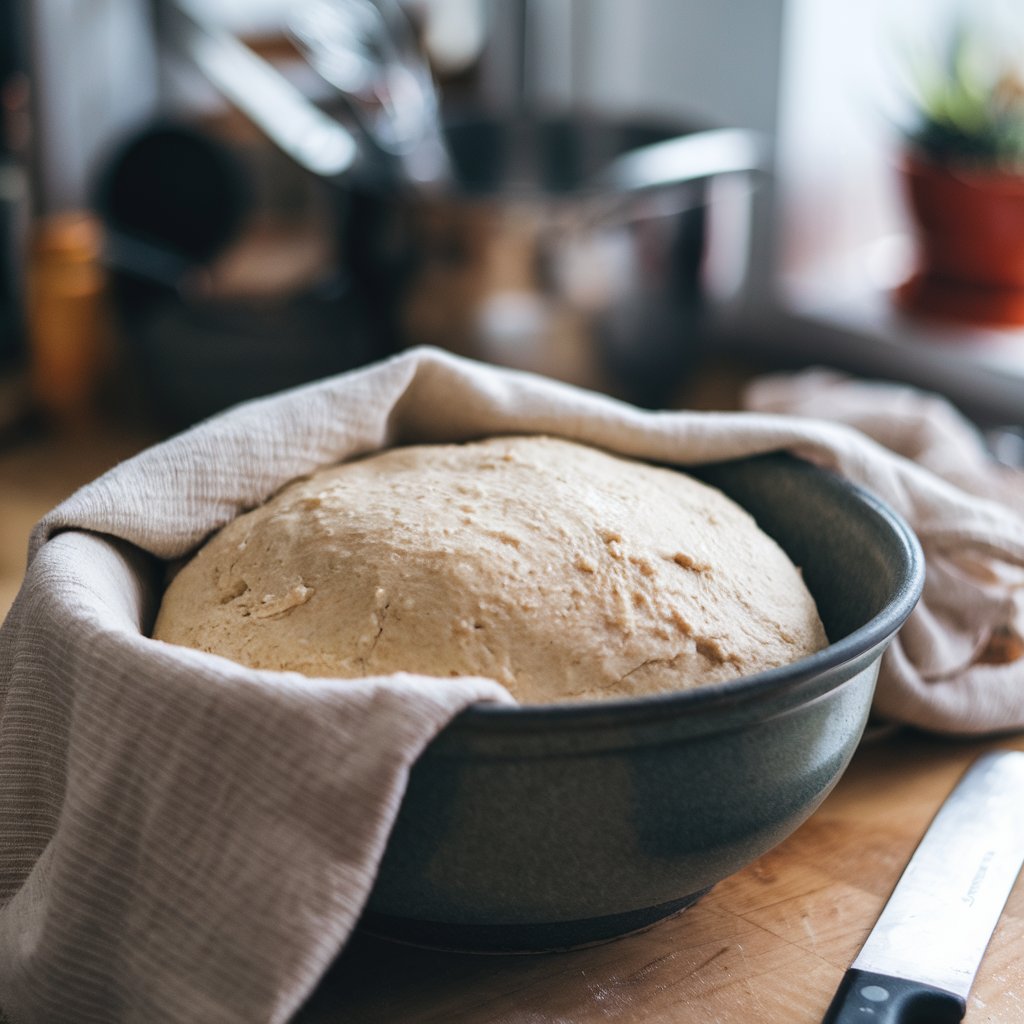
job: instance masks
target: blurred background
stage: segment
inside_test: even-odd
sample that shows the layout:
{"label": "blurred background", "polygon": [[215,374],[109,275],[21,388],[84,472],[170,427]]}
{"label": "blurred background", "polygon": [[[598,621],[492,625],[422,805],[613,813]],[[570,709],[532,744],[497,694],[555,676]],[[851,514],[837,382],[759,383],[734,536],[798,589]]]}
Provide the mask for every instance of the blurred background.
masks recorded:
{"label": "blurred background", "polygon": [[[423,342],[571,379],[651,406],[677,403],[704,359],[732,355],[779,367],[816,361],[935,388],[978,416],[1011,417],[1024,405],[1024,346],[1018,284],[1003,282],[996,311],[975,308],[982,294],[906,296],[921,263],[920,231],[908,210],[906,156],[926,103],[978,100],[995,87],[1012,100],[1024,14],[1013,2],[872,1],[849,7],[802,0],[642,0],[626,5],[600,0],[217,0],[8,0],[0,29],[4,124],[0,176],[3,243],[0,282],[0,423],[33,412],[62,423],[118,406],[139,409],[160,428],[176,428],[241,399],[329,373]],[[613,164],[627,150],[692,134],[710,136],[706,150],[661,155],[654,172]]]}
{"label": "blurred background", "polygon": [[238,401],[353,367],[422,343],[594,387],[649,407],[729,405],[752,374],[815,364],[940,391],[982,426],[1020,424],[1024,402],[1024,11],[1017,0],[869,0],[853,5],[806,0],[266,0],[4,0],[0,12],[0,482],[8,534],[19,539],[8,574],[21,573],[21,536],[41,510],[121,456]]}

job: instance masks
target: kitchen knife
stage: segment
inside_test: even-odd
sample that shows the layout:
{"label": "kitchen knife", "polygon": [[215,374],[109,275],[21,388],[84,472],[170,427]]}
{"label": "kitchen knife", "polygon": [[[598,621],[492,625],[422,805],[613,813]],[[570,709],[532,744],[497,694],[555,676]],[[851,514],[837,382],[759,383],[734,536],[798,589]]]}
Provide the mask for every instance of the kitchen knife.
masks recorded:
{"label": "kitchen knife", "polygon": [[966,999],[985,950],[1024,861],[1024,751],[1001,751],[982,756],[973,763],[935,816],[861,950],[844,977],[822,1024],[944,1024],[961,1021],[966,1011]]}

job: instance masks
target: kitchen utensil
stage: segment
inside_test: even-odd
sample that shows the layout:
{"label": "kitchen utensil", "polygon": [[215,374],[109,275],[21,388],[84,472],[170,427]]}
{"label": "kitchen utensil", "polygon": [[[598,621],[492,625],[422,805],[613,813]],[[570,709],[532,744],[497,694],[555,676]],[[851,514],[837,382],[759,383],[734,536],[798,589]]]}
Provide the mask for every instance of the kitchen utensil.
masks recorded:
{"label": "kitchen utensil", "polygon": [[[146,393],[147,411],[169,429],[181,428],[243,400],[353,368],[385,355],[338,267],[326,264],[315,279],[302,281],[292,293],[245,297],[209,294],[206,273],[255,212],[249,168],[228,143],[193,124],[162,120],[136,128],[105,155],[92,197],[104,227],[104,255],[126,360]],[[171,53],[192,63],[298,167],[331,186],[357,178],[383,188],[390,172],[332,116],[320,110],[274,67],[212,21],[190,0],[166,0],[156,6]]]}
{"label": "kitchen utensil", "polygon": [[290,12],[288,32],[311,66],[340,93],[355,117],[364,144],[396,160],[396,170],[407,183],[420,187],[443,185],[450,175],[439,113],[440,105],[432,74],[404,11],[396,0],[305,0]]}
{"label": "kitchen utensil", "polygon": [[749,174],[767,168],[767,146],[765,140],[750,130],[723,128],[702,131],[648,144],[621,154],[591,180],[590,187],[622,194],[629,194],[722,175],[740,173]]}
{"label": "kitchen utensil", "polygon": [[552,950],[604,940],[641,928],[694,902],[702,893],[785,838],[809,815],[841,776],[859,740],[870,708],[880,656],[921,594],[924,560],[908,526],[875,499],[832,474],[790,457],[769,456],[704,467],[697,473],[745,506],[801,567],[832,643],[808,659],[755,676],[679,693],[642,699],[529,707],[476,705],[461,714],[429,746],[414,767],[363,923],[368,930],[402,940],[456,949],[497,952]]}
{"label": "kitchen utensil", "polygon": [[719,196],[718,178],[749,176],[764,165],[758,137],[744,132],[578,116],[520,118],[469,114],[446,124],[453,171],[452,188],[440,194],[382,195],[356,187],[346,198],[340,241],[350,270],[375,319],[400,345],[431,344],[487,361],[529,369],[615,394],[647,407],[667,405],[697,353],[701,331],[720,296],[711,266],[725,266],[742,281],[747,255],[745,234],[728,232],[725,211],[743,227],[750,195]]}
{"label": "kitchen utensil", "polygon": [[93,201],[103,227],[102,259],[122,347],[121,356],[146,394],[146,412],[168,429],[182,428],[237,402],[353,368],[382,356],[354,301],[329,268],[287,294],[252,297],[210,294],[208,271],[243,231],[254,201],[248,166],[227,144],[194,125],[161,120],[139,127],[110,150],[98,174]]}
{"label": "kitchen utensil", "polygon": [[361,173],[371,178],[382,170],[373,162],[373,154],[360,149],[353,135],[335,118],[312,103],[280,72],[237,38],[208,19],[194,0],[164,0],[157,10],[164,23],[163,32],[173,51],[191,61],[211,84],[248,118],[277,146],[299,165],[317,176],[328,180]]}
{"label": "kitchen utensil", "polygon": [[1012,425],[1006,425],[991,428],[985,431],[984,440],[993,458],[1002,465],[1018,469],[1024,468],[1024,427]]}
{"label": "kitchen utensil", "polygon": [[851,968],[847,971],[823,1024],[848,1024],[869,1020],[882,1024],[943,1024],[962,1020],[970,987],[994,929],[1024,861],[1024,752],[1006,751],[984,755],[971,766],[937,813]]}
{"label": "kitchen utensil", "polygon": [[110,269],[176,292],[196,269],[209,264],[236,236],[248,212],[251,191],[243,164],[223,143],[193,125],[161,120],[142,126],[123,139],[106,155],[95,184],[93,202],[104,226],[103,260]]}
{"label": "kitchen utensil", "polygon": [[[405,188],[416,176],[408,165],[414,153],[397,157],[356,139],[243,44],[198,16],[191,0],[163,0],[173,26],[166,36],[241,110],[296,161],[336,187],[340,260],[378,333],[378,352],[419,344],[435,345],[486,361],[533,370],[652,407],[667,405],[696,355],[709,312],[725,291],[734,296],[742,287],[747,259],[748,197],[736,193],[724,200],[717,182],[763,169],[763,147],[756,137],[737,130],[712,130],[699,140],[702,129],[579,116],[544,117],[527,114],[464,116],[444,125],[444,146],[451,170],[431,181],[440,188]],[[313,49],[312,58],[326,68],[329,54]],[[653,143],[659,148],[627,155]]]}

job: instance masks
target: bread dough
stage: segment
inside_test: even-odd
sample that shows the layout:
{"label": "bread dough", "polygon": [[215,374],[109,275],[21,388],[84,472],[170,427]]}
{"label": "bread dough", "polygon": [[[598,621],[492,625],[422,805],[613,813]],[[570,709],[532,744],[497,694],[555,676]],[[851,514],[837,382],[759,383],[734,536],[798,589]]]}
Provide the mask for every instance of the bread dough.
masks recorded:
{"label": "bread dough", "polygon": [[684,473],[627,459],[552,437],[500,437],[462,445],[426,445],[398,448],[317,472],[286,486],[263,506],[240,516],[211,538],[173,579],[165,594],[153,634],[158,639],[223,655],[254,668],[294,670],[313,676],[356,678],[404,671],[434,676],[476,675],[497,679],[522,703],[625,697],[688,689],[790,663],[828,643],[812,598],[788,557],[735,502]]}

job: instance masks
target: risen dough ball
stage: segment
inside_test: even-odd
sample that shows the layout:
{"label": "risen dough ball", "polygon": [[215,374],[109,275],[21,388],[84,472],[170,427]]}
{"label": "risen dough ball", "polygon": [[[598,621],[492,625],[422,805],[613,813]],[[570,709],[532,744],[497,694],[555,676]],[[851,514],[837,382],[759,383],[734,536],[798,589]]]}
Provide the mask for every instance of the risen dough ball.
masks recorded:
{"label": "risen dough ball", "polygon": [[253,667],[349,678],[405,671],[435,676],[482,675],[501,681],[521,703],[630,696],[686,689],[782,665],[821,648],[827,641],[812,599],[791,561],[736,503],[683,473],[612,456],[592,448],[547,437],[503,437],[465,445],[428,445],[394,449],[292,482],[267,503],[228,524],[178,573],[166,592],[155,629],[156,638],[217,653]]}

